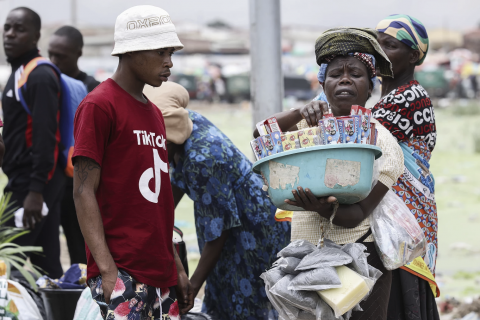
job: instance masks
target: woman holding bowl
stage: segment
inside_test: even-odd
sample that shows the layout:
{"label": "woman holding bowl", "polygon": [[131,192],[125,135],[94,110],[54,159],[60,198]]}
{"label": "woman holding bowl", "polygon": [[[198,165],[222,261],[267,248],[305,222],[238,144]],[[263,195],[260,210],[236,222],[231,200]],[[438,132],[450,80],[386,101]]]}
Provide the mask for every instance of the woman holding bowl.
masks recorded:
{"label": "woman holding bowl", "polygon": [[[334,116],[349,116],[352,105],[364,106],[369,98],[376,82],[377,67],[382,76],[392,76],[391,64],[376,40],[377,32],[371,29],[335,28],[324,32],[317,40],[315,46],[316,59],[321,68],[318,77],[322,85]],[[351,205],[339,205],[333,223],[333,227],[328,234],[329,239],[340,245],[357,242],[362,242],[366,247],[369,254],[368,263],[383,273],[375,285],[370,296],[360,304],[362,312],[354,311],[351,319],[386,319],[391,283],[391,272],[385,269],[376,250],[370,230],[369,216],[403,172],[403,154],[394,137],[377,120],[373,120],[378,131],[377,146],[381,148],[383,159],[377,184],[366,199]],[[292,191],[295,201],[285,200],[288,204],[301,207],[307,211],[294,212],[292,222],[292,240],[305,239],[316,245],[321,236],[321,231],[329,227],[329,220],[333,213],[335,197],[316,198],[306,186],[300,187]],[[323,118],[323,110],[328,109],[327,103],[322,101],[315,104],[311,104],[275,115],[281,128],[295,130],[317,125],[318,121]]]}

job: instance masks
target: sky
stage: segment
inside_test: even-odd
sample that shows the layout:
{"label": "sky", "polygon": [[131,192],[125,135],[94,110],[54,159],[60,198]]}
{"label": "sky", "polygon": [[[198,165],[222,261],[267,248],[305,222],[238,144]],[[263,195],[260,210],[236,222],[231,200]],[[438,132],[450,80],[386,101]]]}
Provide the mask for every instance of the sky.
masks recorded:
{"label": "sky", "polygon": [[[480,0],[343,0],[331,1],[309,0],[281,0],[281,25],[302,25],[326,28],[342,26],[375,27],[376,23],[386,16],[396,13],[406,13],[422,21],[428,29],[444,27],[460,31],[467,30],[478,26],[480,22]],[[191,22],[203,24],[213,20],[220,19],[234,26],[243,27],[248,27],[249,21],[249,0],[155,0],[145,0],[141,1],[135,0],[77,0],[77,18],[79,26],[113,26],[117,15],[132,6],[143,4],[148,4],[158,6],[169,12],[173,22]],[[4,21],[9,9],[20,6],[27,6],[38,12],[42,18],[44,24],[68,24],[70,20],[70,4],[72,0],[0,0],[0,20]]]}

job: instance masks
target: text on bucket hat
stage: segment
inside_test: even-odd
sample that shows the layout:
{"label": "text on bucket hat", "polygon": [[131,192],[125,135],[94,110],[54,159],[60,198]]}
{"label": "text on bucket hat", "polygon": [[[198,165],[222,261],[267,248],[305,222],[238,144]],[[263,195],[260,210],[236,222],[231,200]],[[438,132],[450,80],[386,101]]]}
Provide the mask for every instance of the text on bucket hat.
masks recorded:
{"label": "text on bucket hat", "polygon": [[191,134],[193,129],[193,122],[189,117],[189,113],[185,109],[189,102],[189,95],[187,90],[182,86],[176,83],[168,81],[163,83],[160,87],[156,88],[146,85],[143,92],[148,99],[160,109],[163,115],[165,124],[167,141],[180,145],[184,143]]}
{"label": "text on bucket hat", "polygon": [[147,5],[142,5],[130,8],[121,13],[116,19],[114,39],[115,45],[111,55],[117,55],[129,52],[148,50],[153,50],[172,47],[176,50],[180,50],[184,47],[177,35],[175,27],[170,18],[169,14],[164,10],[158,7]]}

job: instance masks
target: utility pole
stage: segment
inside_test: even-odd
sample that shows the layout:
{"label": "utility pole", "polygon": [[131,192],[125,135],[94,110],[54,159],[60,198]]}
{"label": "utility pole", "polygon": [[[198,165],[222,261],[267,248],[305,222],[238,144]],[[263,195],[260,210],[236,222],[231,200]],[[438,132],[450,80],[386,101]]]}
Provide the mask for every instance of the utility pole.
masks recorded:
{"label": "utility pole", "polygon": [[253,118],[254,124],[262,120],[267,118],[273,114],[282,111],[282,105],[284,93],[284,87],[282,69],[282,65],[280,9],[280,0],[250,0],[250,45],[251,67],[251,99],[253,107]]}
{"label": "utility pole", "polygon": [[77,27],[77,1],[75,0],[70,0],[70,11],[71,18],[70,16],[71,24],[73,27]]}

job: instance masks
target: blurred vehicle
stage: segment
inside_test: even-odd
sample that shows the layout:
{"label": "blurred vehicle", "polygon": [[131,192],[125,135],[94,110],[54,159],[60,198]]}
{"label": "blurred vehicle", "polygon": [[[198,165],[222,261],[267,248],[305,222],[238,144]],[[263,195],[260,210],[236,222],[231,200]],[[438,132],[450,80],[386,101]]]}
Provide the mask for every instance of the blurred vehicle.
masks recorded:
{"label": "blurred vehicle", "polygon": [[445,68],[440,66],[432,68],[425,68],[415,73],[415,79],[426,89],[428,93],[431,98],[441,98],[446,97],[449,90],[449,84],[445,76]]}
{"label": "blurred vehicle", "polygon": [[315,96],[315,92],[312,90],[311,83],[304,77],[284,76],[284,95],[286,98],[293,97],[297,100],[301,100],[305,101],[313,99]]}

